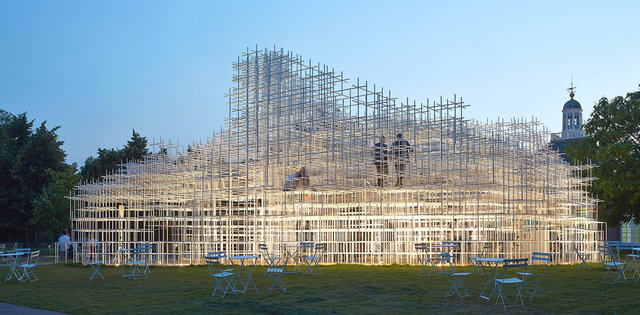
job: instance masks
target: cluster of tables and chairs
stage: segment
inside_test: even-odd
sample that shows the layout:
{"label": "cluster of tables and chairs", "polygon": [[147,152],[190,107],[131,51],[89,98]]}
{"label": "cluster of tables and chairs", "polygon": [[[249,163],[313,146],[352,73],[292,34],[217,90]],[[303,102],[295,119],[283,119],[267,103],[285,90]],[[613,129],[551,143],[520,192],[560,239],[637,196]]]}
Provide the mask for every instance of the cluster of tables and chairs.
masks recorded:
{"label": "cluster of tables and chairs", "polygon": [[[304,275],[308,273],[315,275],[322,274],[319,264],[326,250],[326,243],[301,242],[299,243],[278,245],[275,249],[270,249],[267,244],[262,243],[258,245],[259,254],[232,256],[227,256],[226,252],[210,252],[204,257],[214,282],[214,289],[212,295],[224,297],[228,293],[236,294],[245,293],[249,290],[259,292],[252,278],[254,268],[261,255],[266,268],[264,275],[272,279],[273,283],[269,289],[269,294],[277,285],[284,293],[288,289],[282,280],[283,274],[299,274]],[[306,267],[302,271],[301,266]]]}
{"label": "cluster of tables and chairs", "polygon": [[6,244],[0,244],[0,257],[4,263],[8,266],[9,271],[3,282],[7,282],[13,278],[20,282],[24,282],[26,281],[33,282],[39,280],[34,270],[38,262],[40,254],[39,250],[32,251],[30,248],[19,248],[18,243],[14,243],[12,248],[7,248]]}
{"label": "cluster of tables and chairs", "polygon": [[[631,273],[629,279],[635,279],[636,285],[640,280],[640,246],[633,243],[625,243],[614,241],[610,241],[608,242],[604,242],[598,246],[598,252],[599,258],[606,272],[603,278],[602,283],[614,284],[619,283],[628,283],[627,273]],[[628,254],[624,254],[621,252],[627,252]]]}
{"label": "cluster of tables and chairs", "polygon": [[[533,252],[531,258],[508,259],[490,256],[491,245],[487,243],[483,245],[480,255],[471,257],[472,269],[468,272],[457,272],[452,260],[459,247],[459,242],[443,242],[432,247],[447,249],[443,252],[429,257],[428,243],[416,243],[415,248],[418,253],[418,260],[422,266],[419,276],[424,274],[428,277],[434,274],[443,274],[450,284],[450,290],[445,294],[445,298],[456,295],[462,299],[470,295],[464,285],[464,280],[475,272],[487,278],[479,297],[489,302],[495,294],[496,304],[501,303],[505,311],[508,306],[524,306],[523,296],[532,300],[535,296],[540,297],[544,296],[541,285],[551,261],[551,254],[547,253]],[[508,289],[513,286],[513,290]],[[512,293],[510,298],[508,293]]]}
{"label": "cluster of tables and chairs", "polygon": [[[141,243],[143,244],[138,244],[133,248],[122,248],[118,250],[121,256],[120,260],[124,263],[121,266],[123,278],[135,280],[148,279],[148,273],[150,273],[150,259],[153,246],[152,244]],[[99,260],[95,263],[98,269],[103,262]],[[95,274],[98,270],[92,265]]]}

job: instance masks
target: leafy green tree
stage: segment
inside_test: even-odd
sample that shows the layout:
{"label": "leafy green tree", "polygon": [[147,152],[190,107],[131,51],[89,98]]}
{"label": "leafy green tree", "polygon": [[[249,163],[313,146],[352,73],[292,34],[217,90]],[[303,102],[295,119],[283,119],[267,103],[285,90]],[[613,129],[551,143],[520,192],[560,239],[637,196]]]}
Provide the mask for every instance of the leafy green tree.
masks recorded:
{"label": "leafy green tree", "polygon": [[127,143],[122,149],[110,149],[98,148],[98,157],[90,157],[85,161],[85,165],[81,168],[80,173],[85,180],[95,179],[112,171],[118,169],[118,164],[128,161],[141,159],[144,156],[149,154],[147,147],[147,141],[146,137],[142,137],[133,130],[131,139]]}
{"label": "leafy green tree", "polygon": [[57,131],[60,127],[47,128],[45,120],[37,129],[33,130],[34,121],[29,121],[25,113],[16,116],[0,109],[0,217],[4,218],[0,222],[0,238],[7,240],[16,240],[27,242],[33,240],[34,231],[33,226],[28,223],[33,214],[33,207],[32,202],[39,194],[50,179],[45,171],[49,169],[55,171],[61,171],[69,166],[65,163],[66,154],[61,147],[63,142],[58,140]]}
{"label": "leafy green tree", "polygon": [[42,191],[33,201],[33,215],[29,221],[36,231],[36,241],[43,242],[50,242],[55,241],[59,233],[69,226],[70,222],[69,211],[69,200],[66,198],[75,185],[77,185],[81,178],[80,174],[76,174],[76,164],[62,171],[57,171],[49,169],[44,172],[51,179],[44,187]]}
{"label": "leafy green tree", "polygon": [[634,218],[636,223],[640,223],[640,91],[628,93],[625,97],[619,96],[610,100],[604,97],[596,104],[588,121],[584,126],[586,137],[567,148],[567,154],[573,159],[584,162],[588,160],[594,161],[599,166],[594,169],[594,176],[600,178],[594,182],[592,189],[603,201],[600,206],[600,218],[613,226]]}
{"label": "leafy green tree", "polygon": [[146,137],[141,137],[139,133],[135,133],[135,128],[132,132],[132,136],[125,146],[122,150],[122,155],[125,160],[135,160],[140,159],[144,156],[150,153],[147,148],[147,141]]}

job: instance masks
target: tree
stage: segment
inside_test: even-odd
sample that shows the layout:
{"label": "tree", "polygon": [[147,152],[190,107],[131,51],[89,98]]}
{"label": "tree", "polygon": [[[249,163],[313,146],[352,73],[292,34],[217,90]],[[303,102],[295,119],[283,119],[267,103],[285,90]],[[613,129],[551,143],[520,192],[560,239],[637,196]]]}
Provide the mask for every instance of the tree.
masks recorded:
{"label": "tree", "polygon": [[594,169],[594,176],[598,178],[592,186],[592,191],[604,201],[600,206],[600,219],[605,221],[612,226],[634,219],[636,224],[640,222],[640,91],[628,93],[625,97],[618,96],[610,100],[604,97],[596,104],[588,121],[584,126],[586,137],[567,148],[567,154],[573,159],[584,162],[591,159],[599,166]]}
{"label": "tree", "polygon": [[76,171],[76,166],[74,165],[62,171],[57,171],[49,169],[45,171],[50,180],[39,195],[33,201],[33,215],[29,222],[35,229],[40,237],[36,236],[36,240],[42,242],[50,242],[55,241],[58,234],[65,229],[69,227],[70,219],[69,214],[69,200],[66,198],[75,185],[80,181],[81,177]]}
{"label": "tree", "polygon": [[32,202],[41,192],[50,179],[45,171],[49,169],[55,171],[62,171],[69,167],[65,162],[66,155],[61,147],[63,142],[58,140],[57,131],[60,127],[47,128],[45,120],[34,132],[33,127],[34,121],[29,121],[25,112],[17,116],[0,109],[0,215],[3,219],[0,223],[0,238],[7,240],[16,240],[27,242],[31,240],[34,234],[33,226],[28,223],[33,214],[33,207]]}
{"label": "tree", "polygon": [[118,169],[118,164],[128,161],[141,159],[144,156],[149,154],[147,147],[147,141],[146,137],[141,137],[139,133],[135,133],[135,128],[132,133],[132,137],[122,149],[110,149],[98,148],[98,155],[96,158],[92,157],[87,158],[83,167],[81,167],[80,173],[85,180],[98,178],[108,172]]}

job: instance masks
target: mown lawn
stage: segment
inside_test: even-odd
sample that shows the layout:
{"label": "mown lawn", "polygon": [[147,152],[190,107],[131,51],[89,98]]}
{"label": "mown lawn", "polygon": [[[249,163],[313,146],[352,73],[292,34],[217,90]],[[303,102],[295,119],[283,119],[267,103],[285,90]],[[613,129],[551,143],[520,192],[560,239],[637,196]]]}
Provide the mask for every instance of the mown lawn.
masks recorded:
{"label": "mown lawn", "polygon": [[[284,281],[288,288],[286,294],[276,290],[266,294],[272,283],[270,278],[263,275],[264,267],[258,265],[254,272],[254,280],[260,292],[248,292],[244,295],[211,298],[213,283],[206,266],[168,267],[153,267],[149,280],[132,281],[121,278],[121,270],[112,266],[103,266],[101,270],[106,279],[89,280],[92,270],[87,266],[67,264],[37,266],[36,271],[41,280],[34,283],[18,283],[14,280],[0,284],[0,302],[10,303],[75,314],[102,313],[329,313],[489,313],[502,312],[502,307],[494,305],[495,298],[488,304],[477,298],[486,278],[475,273],[464,282],[471,295],[462,301],[456,296],[443,299],[450,286],[444,275],[417,278],[420,267],[403,265],[379,266],[345,265],[321,266],[324,274],[316,276],[284,275]],[[576,270],[577,265],[561,265],[551,266],[543,284],[545,296],[531,301],[525,299],[526,312],[543,313],[601,313],[638,314],[640,310],[640,284],[601,284],[603,272],[601,265],[591,264],[592,270]],[[0,267],[0,275],[4,275],[7,267]],[[461,271],[471,267],[460,267]]]}

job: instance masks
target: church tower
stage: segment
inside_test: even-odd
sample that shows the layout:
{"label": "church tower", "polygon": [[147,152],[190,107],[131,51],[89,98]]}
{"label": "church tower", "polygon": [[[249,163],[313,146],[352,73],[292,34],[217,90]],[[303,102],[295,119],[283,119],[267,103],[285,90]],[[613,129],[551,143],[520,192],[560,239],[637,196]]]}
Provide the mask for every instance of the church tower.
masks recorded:
{"label": "church tower", "polygon": [[567,89],[570,93],[569,95],[571,99],[565,103],[562,111],[563,115],[563,120],[562,139],[567,139],[580,138],[584,137],[584,133],[581,129],[583,120],[582,119],[582,109],[580,103],[574,99],[576,87],[573,86],[573,82],[571,82],[571,87]]}

